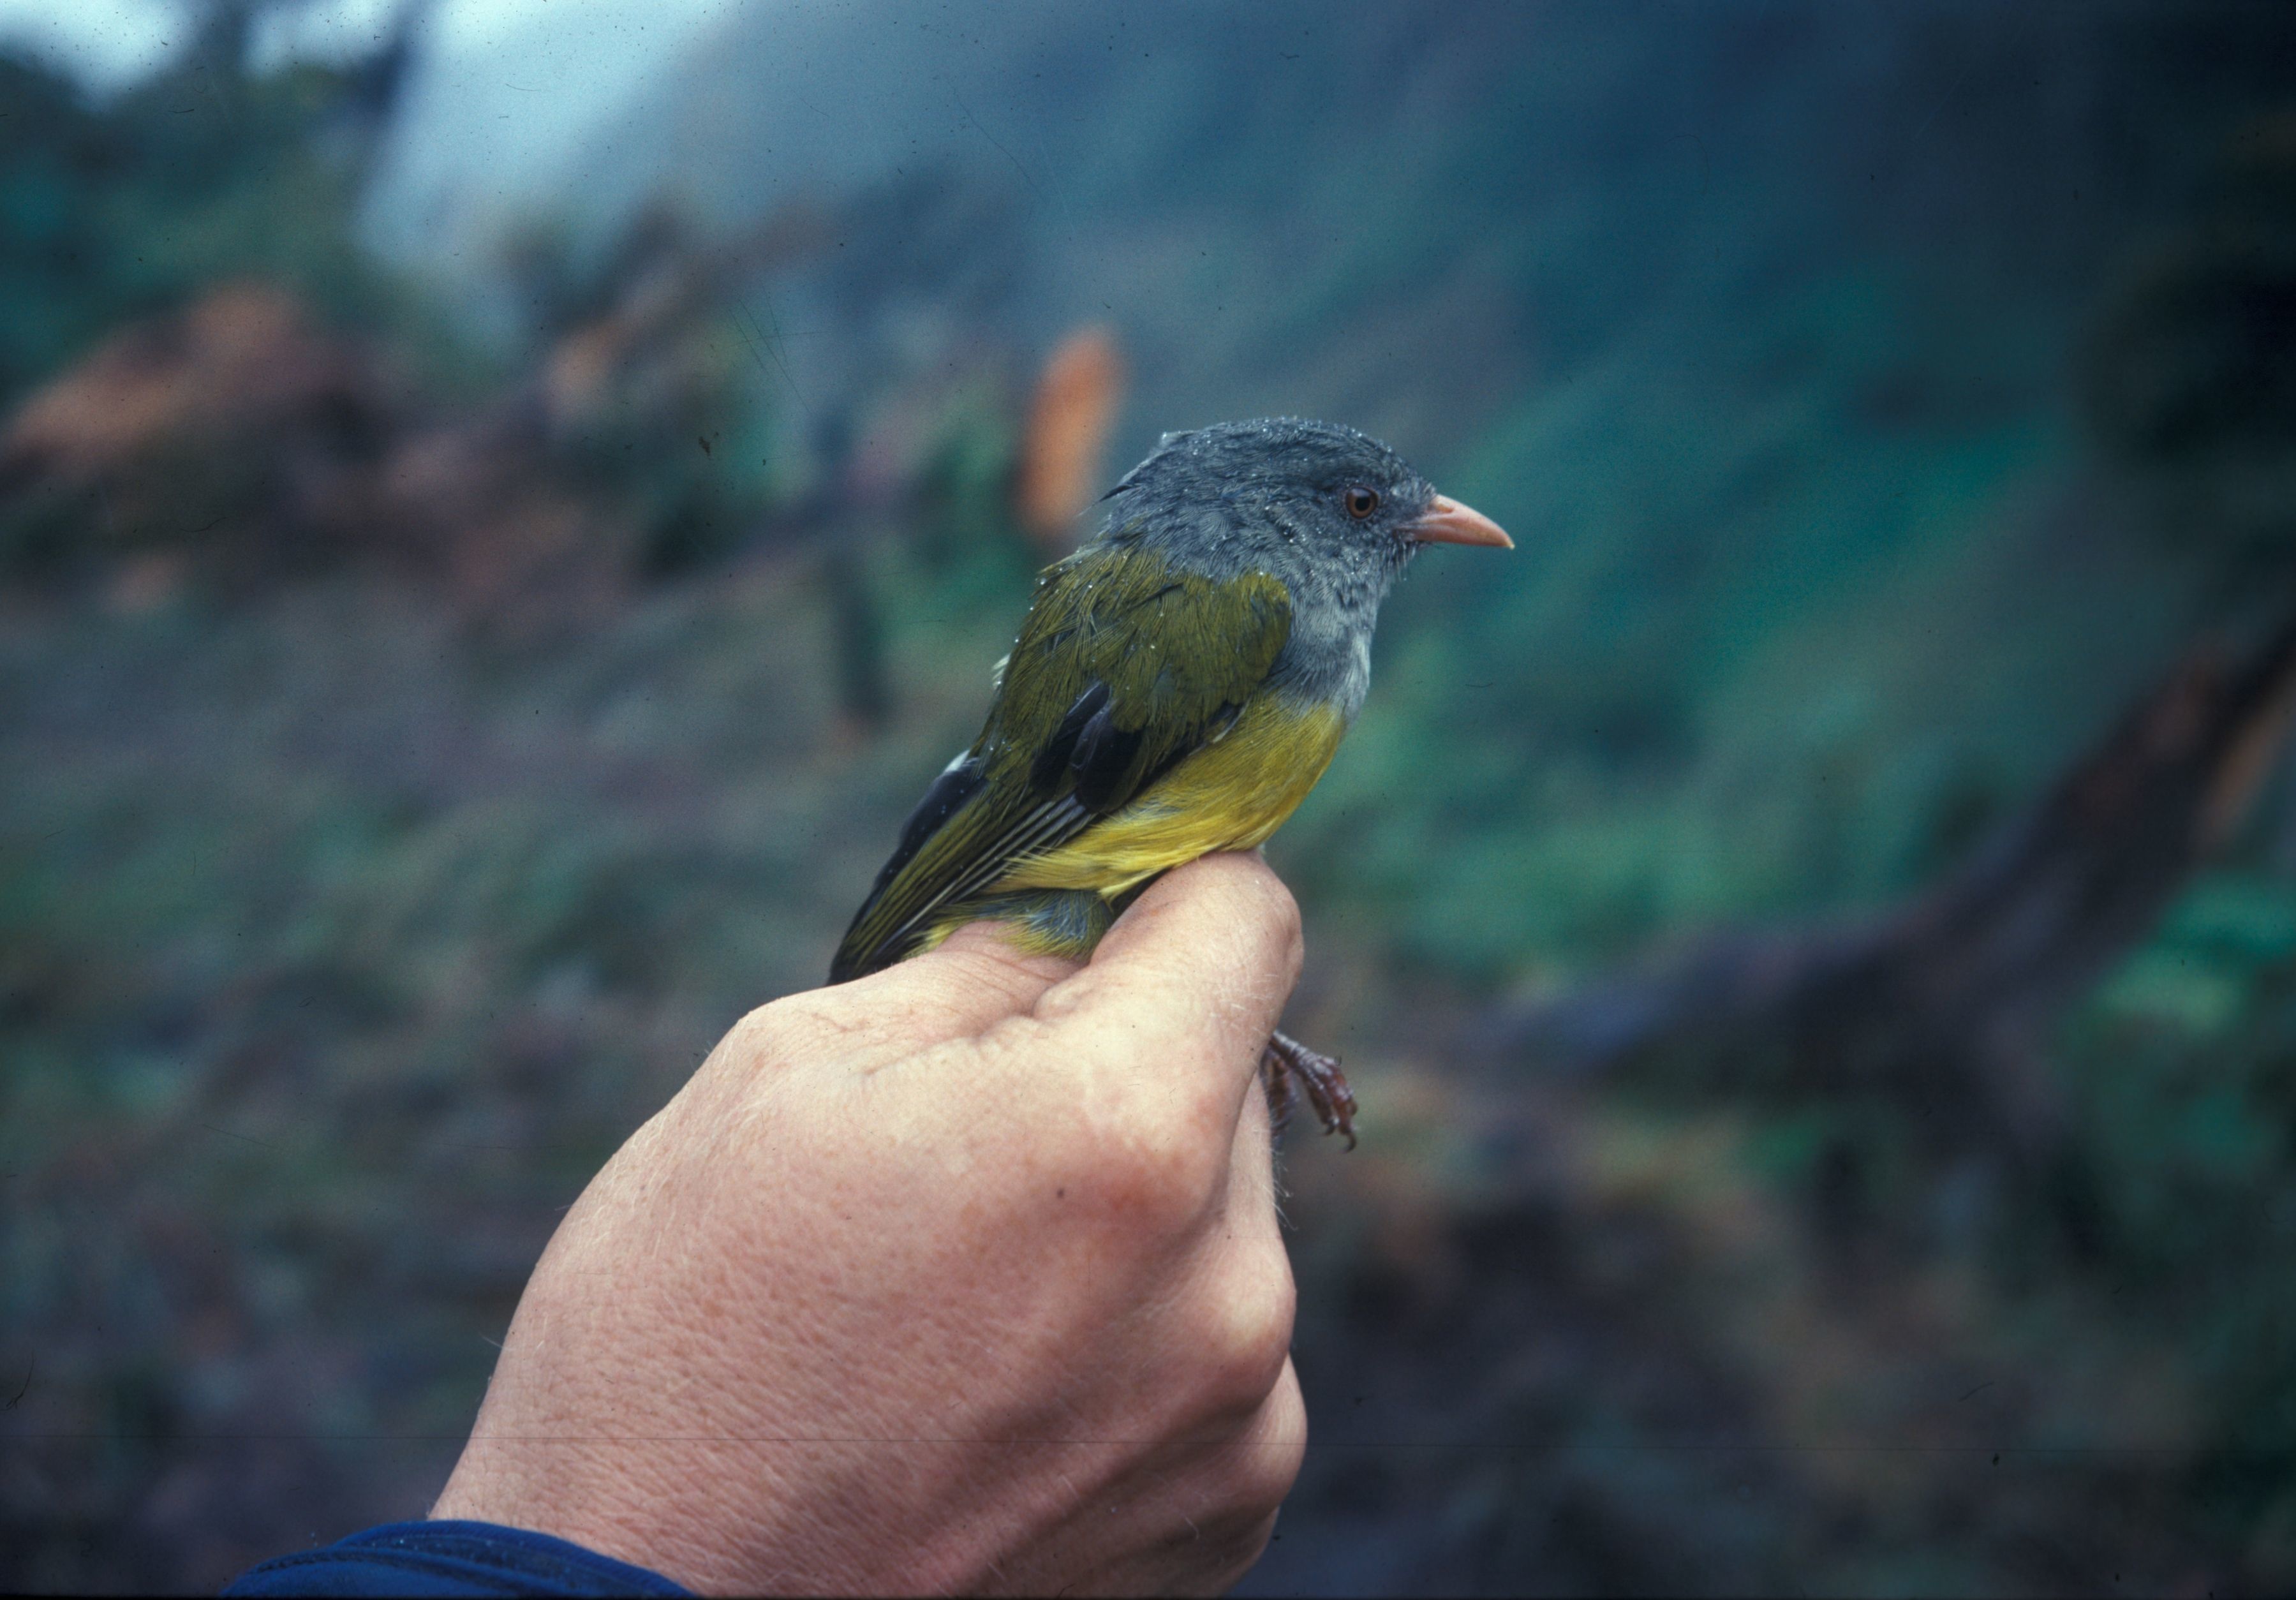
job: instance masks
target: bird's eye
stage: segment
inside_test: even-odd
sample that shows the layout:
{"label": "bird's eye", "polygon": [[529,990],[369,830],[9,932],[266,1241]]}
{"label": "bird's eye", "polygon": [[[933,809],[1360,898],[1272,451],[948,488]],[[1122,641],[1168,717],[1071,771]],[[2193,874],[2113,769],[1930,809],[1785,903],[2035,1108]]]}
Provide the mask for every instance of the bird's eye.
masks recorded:
{"label": "bird's eye", "polygon": [[1349,515],[1357,520],[1365,520],[1374,513],[1381,504],[1381,497],[1375,490],[1363,486],[1352,486],[1345,491],[1344,503]]}

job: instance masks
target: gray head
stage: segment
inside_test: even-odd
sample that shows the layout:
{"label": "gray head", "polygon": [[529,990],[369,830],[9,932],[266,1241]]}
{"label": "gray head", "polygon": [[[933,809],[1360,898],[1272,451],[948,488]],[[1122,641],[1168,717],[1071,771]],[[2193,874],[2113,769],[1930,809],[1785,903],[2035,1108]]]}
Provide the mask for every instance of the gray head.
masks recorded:
{"label": "gray head", "polygon": [[1423,544],[1439,542],[1508,546],[1511,542],[1494,522],[1446,497],[1390,447],[1351,427],[1281,417],[1226,423],[1164,436],[1158,447],[1110,491],[1111,513],[1100,538],[1112,544],[1137,543],[1186,568],[1219,577],[1261,570],[1285,581],[1300,612],[1333,607],[1356,627],[1368,629],[1389,587]]}

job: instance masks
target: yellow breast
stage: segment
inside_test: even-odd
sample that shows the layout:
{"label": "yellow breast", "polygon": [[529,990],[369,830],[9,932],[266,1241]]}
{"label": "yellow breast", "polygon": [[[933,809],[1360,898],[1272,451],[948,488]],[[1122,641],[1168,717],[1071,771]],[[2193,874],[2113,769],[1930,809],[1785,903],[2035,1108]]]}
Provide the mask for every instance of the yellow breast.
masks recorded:
{"label": "yellow breast", "polygon": [[1054,850],[1020,861],[988,892],[1036,889],[1095,890],[1111,899],[1161,872],[1211,852],[1254,848],[1265,841],[1295,809],[1326,769],[1346,731],[1346,721],[1334,708],[1292,706],[1275,693],[1261,693],[1249,703],[1224,737],[1189,756],[1128,805]]}

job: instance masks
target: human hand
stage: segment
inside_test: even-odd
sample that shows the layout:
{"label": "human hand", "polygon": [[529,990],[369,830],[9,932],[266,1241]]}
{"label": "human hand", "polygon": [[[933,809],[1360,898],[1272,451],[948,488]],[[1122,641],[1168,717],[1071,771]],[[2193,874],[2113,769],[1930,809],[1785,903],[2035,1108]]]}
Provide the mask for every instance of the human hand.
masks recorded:
{"label": "human hand", "polygon": [[783,999],[745,1016],[671,1103],[631,1137],[572,1207],[528,1284],[470,1443],[432,1513],[550,1532],[712,1592],[1218,1592],[1256,1561],[1300,1464],[1306,1416],[1288,1353],[1295,1292],[1274,1207],[1268,1122],[1256,1067],[1300,964],[1298,910],[1257,857],[1224,855],[1168,874],[1116,923],[1087,965],[1020,955],[987,924],[963,929],[938,950],[866,979]]}

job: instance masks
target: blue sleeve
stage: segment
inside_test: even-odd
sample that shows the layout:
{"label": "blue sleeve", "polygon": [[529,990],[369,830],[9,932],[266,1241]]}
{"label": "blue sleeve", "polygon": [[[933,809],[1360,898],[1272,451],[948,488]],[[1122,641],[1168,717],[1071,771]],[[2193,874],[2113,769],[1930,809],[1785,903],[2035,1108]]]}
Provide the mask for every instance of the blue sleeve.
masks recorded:
{"label": "blue sleeve", "polygon": [[652,1571],[602,1555],[557,1538],[479,1521],[406,1522],[377,1527],[324,1547],[266,1561],[248,1571],[222,1592],[227,1596],[689,1596],[692,1592]]}

